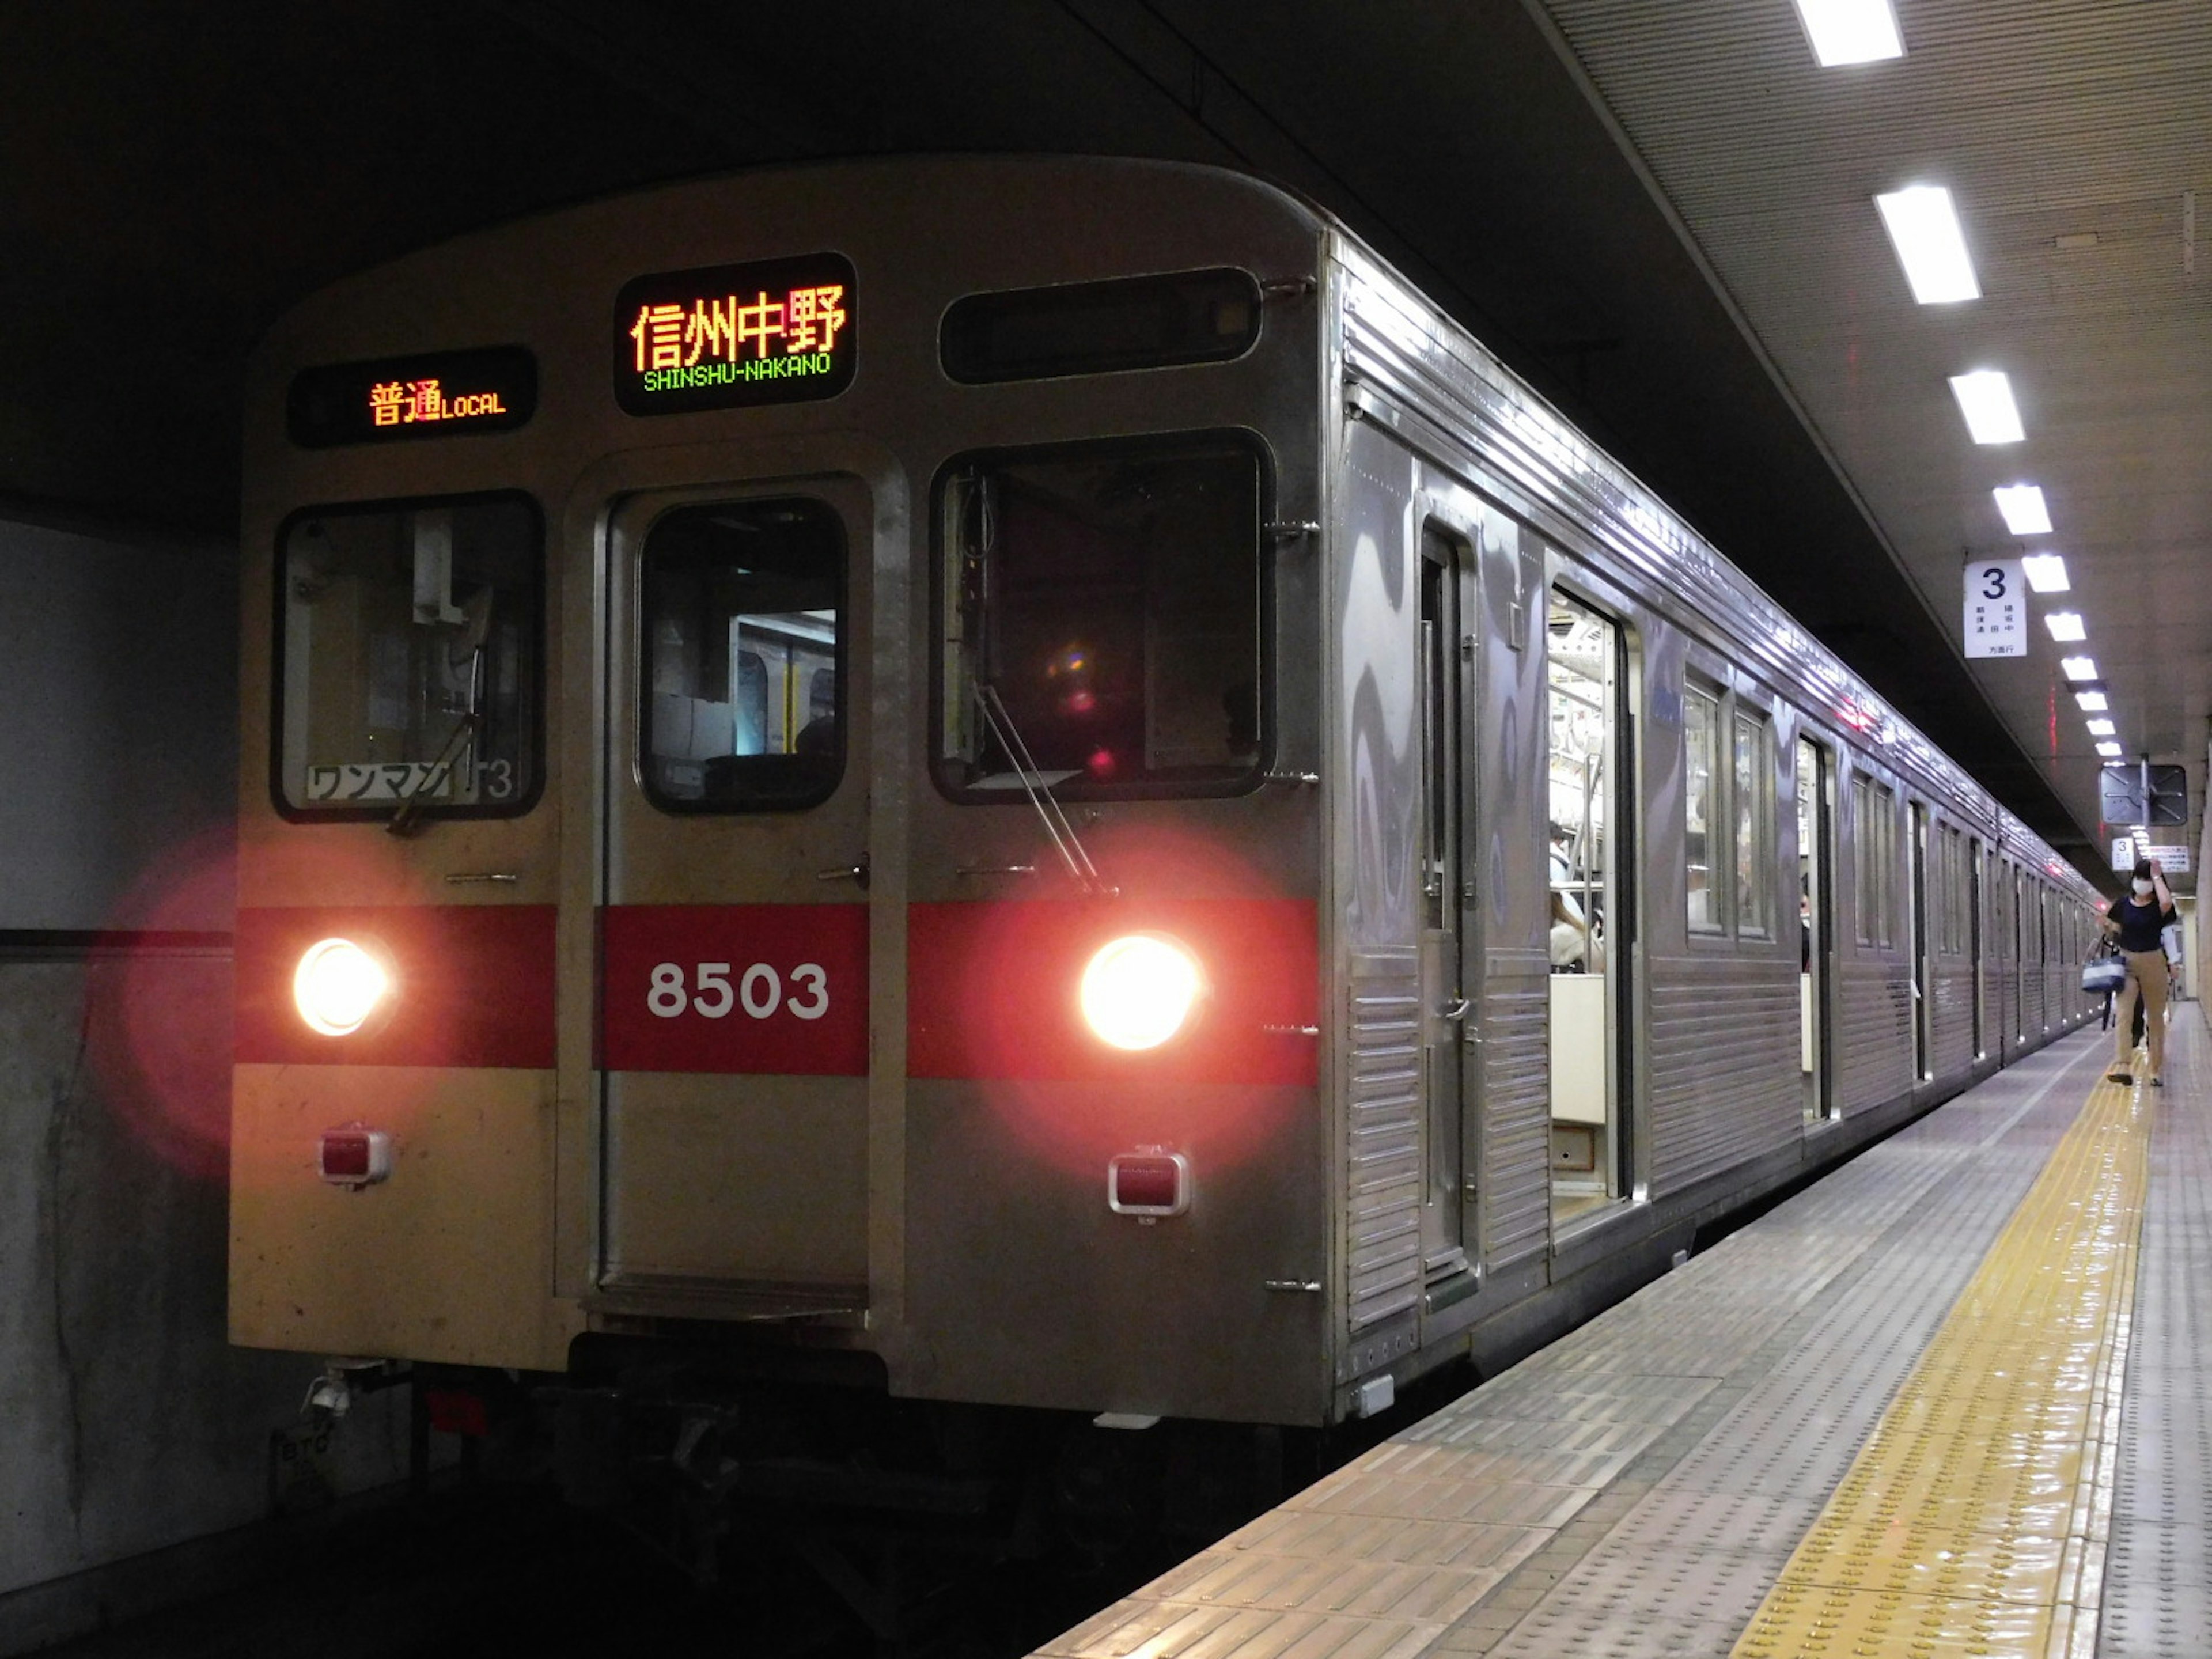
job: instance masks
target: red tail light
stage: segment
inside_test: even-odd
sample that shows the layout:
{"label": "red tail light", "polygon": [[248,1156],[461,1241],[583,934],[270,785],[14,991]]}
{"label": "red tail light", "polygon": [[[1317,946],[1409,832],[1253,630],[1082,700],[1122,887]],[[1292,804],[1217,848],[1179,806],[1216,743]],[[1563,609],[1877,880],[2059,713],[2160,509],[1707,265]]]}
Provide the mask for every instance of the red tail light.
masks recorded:
{"label": "red tail light", "polygon": [[1182,1214],[1188,1208],[1190,1197],[1190,1174],[1188,1160],[1181,1154],[1141,1153],[1117,1155],[1109,1161],[1109,1204],[1113,1212],[1150,1218]]}
{"label": "red tail light", "polygon": [[383,1182],[391,1175],[392,1164],[391,1136],[384,1132],[351,1126],[323,1132],[319,1143],[318,1169],[322,1179],[332,1184],[356,1189]]}

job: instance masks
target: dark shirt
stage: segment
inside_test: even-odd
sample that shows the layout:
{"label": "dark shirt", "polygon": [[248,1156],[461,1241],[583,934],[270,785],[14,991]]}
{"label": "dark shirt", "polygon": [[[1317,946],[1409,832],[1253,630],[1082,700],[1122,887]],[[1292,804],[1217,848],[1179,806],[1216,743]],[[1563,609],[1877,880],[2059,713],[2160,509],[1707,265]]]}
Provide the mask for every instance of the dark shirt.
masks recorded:
{"label": "dark shirt", "polygon": [[2169,910],[2162,911],[2154,894],[2149,902],[2139,904],[2126,897],[2113,905],[2108,914],[2119,927],[2118,941],[2122,951],[2132,952],[2156,951],[2161,949],[2160,932],[2173,914]]}

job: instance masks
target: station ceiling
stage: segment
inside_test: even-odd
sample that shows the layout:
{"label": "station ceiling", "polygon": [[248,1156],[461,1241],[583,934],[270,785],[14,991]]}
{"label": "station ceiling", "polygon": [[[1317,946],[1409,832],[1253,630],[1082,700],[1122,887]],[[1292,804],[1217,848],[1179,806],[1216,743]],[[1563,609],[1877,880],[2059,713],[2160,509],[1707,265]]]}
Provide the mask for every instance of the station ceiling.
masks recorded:
{"label": "station ceiling", "polygon": [[[1350,222],[1647,483],[2063,852],[2098,870],[2097,757],[2040,626],[2024,659],[1966,664],[1960,646],[1964,562],[2019,550],[1995,517],[1993,484],[2043,483],[2075,586],[2059,604],[2082,613],[2126,754],[2189,764],[2196,813],[2212,700],[2212,270],[2192,253],[2190,196],[2212,173],[2212,9],[2197,0],[1898,0],[1906,56],[1844,71],[1816,69],[1790,0],[855,0],[822,9],[698,0],[391,0],[181,8],[142,0],[0,9],[0,509],[229,534],[235,525],[243,362],[279,313],[329,281],[469,228],[629,186],[772,161],[859,154],[982,150],[1146,155],[1248,167],[1308,193]],[[1948,184],[1960,201],[1984,297],[1948,308],[1913,305],[1874,211],[1874,193],[1917,181]],[[1990,451],[1966,441],[1946,378],[1982,366],[2011,372],[2028,436]]]}

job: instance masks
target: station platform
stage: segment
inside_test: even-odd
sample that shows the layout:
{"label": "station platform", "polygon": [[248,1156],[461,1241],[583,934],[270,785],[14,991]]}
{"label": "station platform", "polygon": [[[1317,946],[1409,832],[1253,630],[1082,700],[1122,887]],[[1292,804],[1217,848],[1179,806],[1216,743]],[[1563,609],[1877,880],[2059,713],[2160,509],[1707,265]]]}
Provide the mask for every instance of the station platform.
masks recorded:
{"label": "station platform", "polygon": [[2194,1003],[2172,1018],[2164,1089],[2106,1082],[2112,1038],[2093,1028],[2062,1040],[1949,1103],[1561,1340],[1398,1435],[1039,1650],[1049,1659],[1413,1659],[1421,1656],[1620,1659],[1650,1655],[1798,1659],[2207,1656],[2212,1646],[2212,1040]]}

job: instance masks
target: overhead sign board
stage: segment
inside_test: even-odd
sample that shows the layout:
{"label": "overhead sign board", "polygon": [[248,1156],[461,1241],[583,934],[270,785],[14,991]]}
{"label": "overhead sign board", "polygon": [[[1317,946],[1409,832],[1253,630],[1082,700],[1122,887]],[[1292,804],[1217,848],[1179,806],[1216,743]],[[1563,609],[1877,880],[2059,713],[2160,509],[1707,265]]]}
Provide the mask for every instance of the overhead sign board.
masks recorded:
{"label": "overhead sign board", "polygon": [[624,285],[616,302],[611,339],[617,402],[629,415],[647,416],[832,398],[850,385],[856,366],[855,281],[853,265],[840,255],[827,253],[641,276]]}
{"label": "overhead sign board", "polygon": [[2184,825],[2188,822],[2186,771],[2182,765],[2135,762],[2105,765],[2100,770],[2100,816],[2106,824],[2137,824],[2152,827]]}
{"label": "overhead sign board", "polygon": [[1963,637],[1966,658],[2023,658],[2027,653],[2027,611],[2021,560],[1989,559],[1969,562],[1965,574]]}
{"label": "overhead sign board", "polygon": [[310,448],[456,435],[519,428],[534,414],[538,393],[537,364],[532,352],[521,347],[497,347],[434,353],[309,368],[295,376],[287,401],[287,428],[295,443]]}
{"label": "overhead sign board", "polygon": [[2117,872],[2129,872],[2139,859],[2148,858],[2157,861],[2165,874],[2183,875],[2191,872],[2192,848],[2185,843],[2155,843],[2149,841],[2146,833],[2138,830],[2135,833],[2116,836],[2112,842],[2112,867]]}

